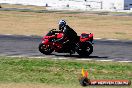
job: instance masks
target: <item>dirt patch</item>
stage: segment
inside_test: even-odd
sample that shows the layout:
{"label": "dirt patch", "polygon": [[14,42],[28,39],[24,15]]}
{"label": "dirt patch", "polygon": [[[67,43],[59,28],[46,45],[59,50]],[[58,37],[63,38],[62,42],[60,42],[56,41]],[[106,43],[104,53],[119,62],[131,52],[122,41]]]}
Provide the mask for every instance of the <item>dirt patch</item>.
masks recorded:
{"label": "dirt patch", "polygon": [[26,9],[39,10],[45,10],[47,8],[43,6],[39,6],[27,5],[19,5],[15,4],[17,5],[13,4],[14,5],[10,4],[1,4],[1,7],[4,8],[15,8],[22,9]]}
{"label": "dirt patch", "polygon": [[121,17],[117,16],[95,15],[93,15],[86,13],[68,13],[64,11],[62,12],[47,12],[43,13],[27,12],[8,11],[0,11],[0,30],[0,34],[9,34],[28,35],[36,35],[43,36],[43,34],[47,33],[50,29],[54,28],[58,28],[58,21],[61,19],[65,19],[72,28],[76,30],[78,34],[82,34],[80,33],[85,32],[90,33],[88,32],[94,33],[95,38],[96,37],[105,38],[112,38],[123,39],[132,40],[132,26],[131,28],[132,22],[132,18],[130,17],[125,16]]}

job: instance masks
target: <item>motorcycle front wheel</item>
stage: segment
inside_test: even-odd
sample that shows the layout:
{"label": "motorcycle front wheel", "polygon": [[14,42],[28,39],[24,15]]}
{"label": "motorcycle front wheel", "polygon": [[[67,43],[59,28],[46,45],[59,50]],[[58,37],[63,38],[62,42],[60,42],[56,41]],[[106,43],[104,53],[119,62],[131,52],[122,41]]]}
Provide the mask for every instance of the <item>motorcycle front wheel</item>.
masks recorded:
{"label": "motorcycle front wheel", "polygon": [[52,53],[54,51],[49,45],[45,45],[42,43],[40,43],[39,46],[39,51],[44,54],[48,55]]}

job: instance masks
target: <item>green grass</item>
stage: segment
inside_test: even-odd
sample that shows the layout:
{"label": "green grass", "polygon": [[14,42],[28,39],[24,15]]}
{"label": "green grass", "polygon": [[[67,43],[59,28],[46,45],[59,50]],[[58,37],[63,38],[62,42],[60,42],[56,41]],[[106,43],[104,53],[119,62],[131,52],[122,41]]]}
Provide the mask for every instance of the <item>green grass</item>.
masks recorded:
{"label": "green grass", "polygon": [[80,76],[82,67],[89,72],[89,78],[92,79],[125,79],[132,80],[132,65],[131,63],[127,63],[109,62],[104,62],[86,61],[81,61],[63,60],[56,60],[46,59],[40,58],[42,59],[21,58],[16,58],[4,57],[0,57],[0,83],[22,83],[39,83],[52,84],[66,85],[77,86],[75,87],[80,86],[79,83],[78,79]]}

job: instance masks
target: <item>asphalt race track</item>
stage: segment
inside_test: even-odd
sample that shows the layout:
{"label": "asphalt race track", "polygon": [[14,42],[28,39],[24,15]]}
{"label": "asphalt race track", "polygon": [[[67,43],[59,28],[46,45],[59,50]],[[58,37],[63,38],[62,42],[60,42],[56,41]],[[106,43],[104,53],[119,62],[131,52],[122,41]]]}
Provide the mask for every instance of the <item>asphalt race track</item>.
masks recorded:
{"label": "asphalt race track", "polygon": [[33,36],[10,35],[0,35],[0,56],[15,56],[32,57],[42,57],[59,58],[73,59],[92,60],[104,60],[121,61],[132,61],[132,41],[127,41],[111,40],[94,40],[94,50],[93,54],[92,54],[88,57],[80,57],[76,54],[75,54],[71,56],[68,54],[62,54],[54,53],[51,55],[45,55],[41,54],[38,50],[38,46],[41,40],[41,37]]}

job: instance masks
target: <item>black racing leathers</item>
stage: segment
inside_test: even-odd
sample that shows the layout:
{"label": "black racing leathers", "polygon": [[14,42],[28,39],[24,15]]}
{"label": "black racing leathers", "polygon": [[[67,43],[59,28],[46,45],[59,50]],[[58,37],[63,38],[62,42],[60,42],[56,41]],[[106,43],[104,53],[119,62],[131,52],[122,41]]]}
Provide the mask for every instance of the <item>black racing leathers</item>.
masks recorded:
{"label": "black racing leathers", "polygon": [[74,42],[77,37],[77,33],[71,28],[67,25],[66,25],[63,30],[63,34],[64,34],[62,38],[58,39],[57,42],[63,43],[63,40],[67,37],[70,42]]}
{"label": "black racing leathers", "polygon": [[[63,49],[68,49],[65,47],[69,47],[70,53],[72,49],[74,52],[75,47],[74,49],[76,38],[77,40],[77,33],[71,28],[67,25],[64,27],[63,33],[63,37],[55,41],[63,44]],[[64,41],[66,37],[69,41],[68,42],[64,42]]]}

